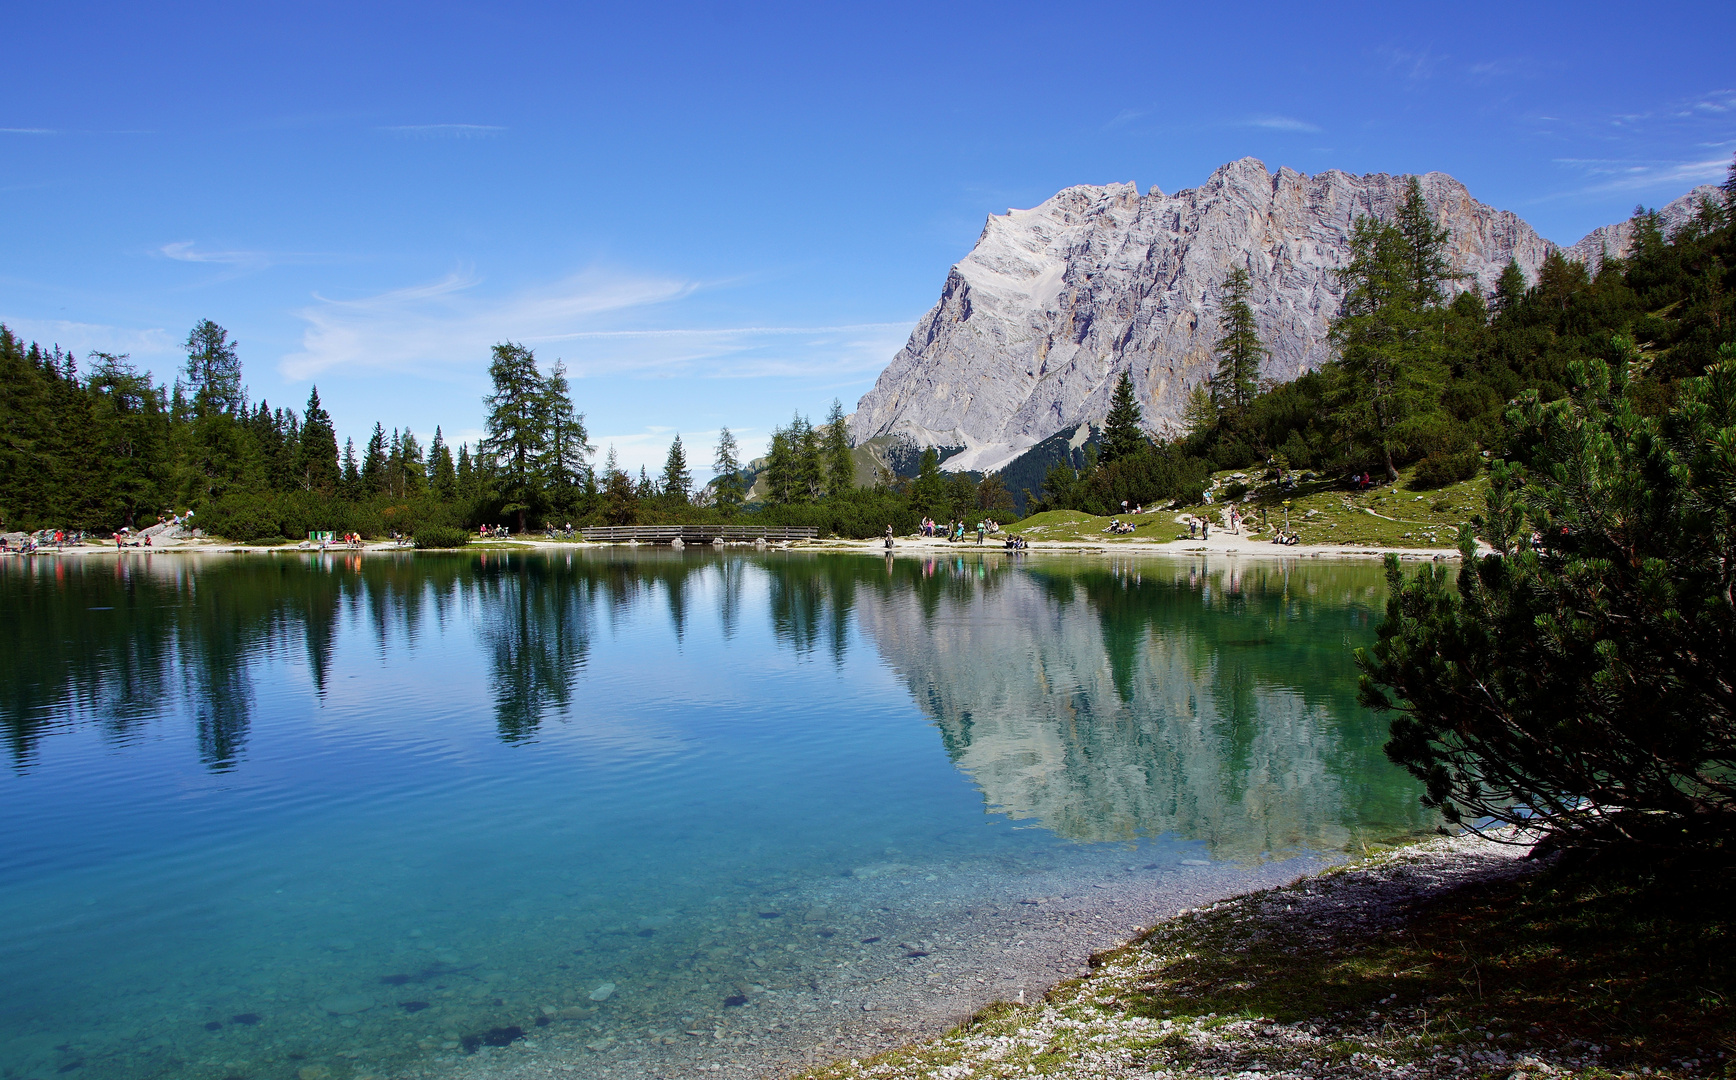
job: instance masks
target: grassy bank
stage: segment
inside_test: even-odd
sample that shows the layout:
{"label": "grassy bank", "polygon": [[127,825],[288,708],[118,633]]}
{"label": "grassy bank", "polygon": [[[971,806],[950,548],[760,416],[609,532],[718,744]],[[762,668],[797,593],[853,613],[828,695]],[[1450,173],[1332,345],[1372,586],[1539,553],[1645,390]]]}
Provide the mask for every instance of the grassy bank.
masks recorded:
{"label": "grassy bank", "polygon": [[1226,902],[1165,922],[1124,948],[1094,957],[1092,975],[1060,985],[1040,1004],[992,1006],[946,1036],[867,1060],[838,1063],[806,1074],[812,1080],[863,1078],[1200,1075],[1349,1076],[1736,1075],[1736,1038],[1729,1001],[1736,958],[1730,937],[1734,895],[1726,867],[1611,859],[1540,865],[1454,839],[1376,857],[1339,872]]}

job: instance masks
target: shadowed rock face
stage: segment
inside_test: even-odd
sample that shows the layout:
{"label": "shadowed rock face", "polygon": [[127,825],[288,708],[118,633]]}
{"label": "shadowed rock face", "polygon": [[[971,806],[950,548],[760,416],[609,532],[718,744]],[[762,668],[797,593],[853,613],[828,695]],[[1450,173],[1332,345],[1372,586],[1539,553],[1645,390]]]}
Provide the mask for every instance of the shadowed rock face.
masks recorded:
{"label": "shadowed rock face", "polygon": [[[1222,166],[1202,186],[1170,195],[1125,184],[1068,187],[1038,207],[990,217],[973,251],[950,271],[939,300],[864,398],[851,421],[855,441],[890,435],[923,446],[967,446],[948,468],[992,470],[1056,432],[1105,417],[1119,374],[1129,371],[1149,428],[1158,434],[1176,429],[1188,389],[1210,376],[1222,282],[1231,267],[1249,268],[1260,335],[1271,350],[1261,376],[1287,382],[1329,359],[1327,332],[1343,295],[1335,272],[1348,263],[1349,237],[1357,216],[1391,217],[1405,196],[1409,178],[1382,174],[1355,176],[1334,170],[1310,176],[1248,158]],[[1515,215],[1480,204],[1455,178],[1434,172],[1420,178],[1424,197],[1451,237],[1449,251],[1454,268],[1469,276],[1459,285],[1488,293],[1510,259],[1532,277],[1554,246]]]}
{"label": "shadowed rock face", "polygon": [[1386,724],[1356,707],[1349,653],[1337,624],[1367,619],[1372,571],[1292,589],[1282,569],[1202,566],[1072,575],[1014,573],[939,597],[931,611],[896,593],[858,603],[862,627],[938,727],[954,763],[977,784],[990,808],[1078,841],[1124,841],[1166,833],[1205,843],[1215,857],[1240,859],[1351,847],[1367,821],[1380,820],[1394,831],[1426,825],[1413,785],[1380,755]]}

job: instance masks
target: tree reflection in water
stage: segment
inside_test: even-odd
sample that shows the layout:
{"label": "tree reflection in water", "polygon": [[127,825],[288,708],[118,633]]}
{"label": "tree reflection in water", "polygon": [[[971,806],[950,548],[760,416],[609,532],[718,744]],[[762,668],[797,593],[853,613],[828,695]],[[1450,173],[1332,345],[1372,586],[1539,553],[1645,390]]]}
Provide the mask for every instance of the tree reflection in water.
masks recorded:
{"label": "tree reflection in water", "polygon": [[[1080,841],[1124,841],[1165,832],[1205,840],[1219,856],[1248,857],[1351,845],[1367,830],[1426,826],[1413,783],[1383,758],[1384,724],[1356,707],[1351,648],[1370,639],[1381,583],[1378,565],[1219,560],[1011,559],[994,551],[919,559],[771,552],[582,549],[553,554],[504,552],[370,556],[123,557],[0,562],[0,607],[14,631],[11,657],[0,676],[0,713],[15,769],[29,769],[43,739],[70,727],[92,725],[124,747],[152,717],[192,719],[200,758],[211,771],[231,770],[245,759],[263,659],[303,656],[316,694],[325,694],[335,651],[417,649],[418,634],[472,635],[483,660],[499,739],[530,743],[550,718],[585,724],[582,689],[597,632],[667,620],[671,665],[686,665],[693,633],[716,634],[748,664],[765,648],[830,659],[841,671],[853,640],[867,641],[933,723],[951,760],[980,788],[988,808]],[[764,610],[763,638],[747,619]]]}

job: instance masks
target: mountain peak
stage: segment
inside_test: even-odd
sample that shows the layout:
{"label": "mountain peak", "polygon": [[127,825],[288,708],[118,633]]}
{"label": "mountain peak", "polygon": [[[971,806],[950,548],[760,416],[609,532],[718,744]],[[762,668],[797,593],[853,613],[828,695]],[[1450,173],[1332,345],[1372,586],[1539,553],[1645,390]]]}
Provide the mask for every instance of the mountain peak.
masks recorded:
{"label": "mountain peak", "polygon": [[[1219,291],[1232,266],[1250,270],[1256,319],[1269,352],[1261,377],[1284,382],[1323,365],[1331,357],[1327,333],[1343,294],[1336,272],[1348,263],[1350,233],[1358,216],[1392,217],[1407,194],[1408,176],[1327,171],[1312,176],[1247,157],[1217,167],[1201,186],[1167,195],[1155,187],[1142,196],[1133,182],[1070,186],[1034,207],[989,217],[974,249],[949,272],[940,297],[858,406],[851,423],[856,441],[888,436],[922,445],[967,447],[948,467],[992,471],[1056,432],[1103,419],[1114,384],[1129,373],[1150,431],[1175,432],[1188,391],[1211,375]],[[1467,275],[1461,287],[1488,292],[1511,259],[1532,278],[1554,246],[1514,214],[1481,204],[1453,176],[1433,171],[1417,178],[1433,213],[1450,234],[1448,254],[1455,269]],[[1585,259],[1580,247],[1593,240],[1624,249],[1628,237],[1599,230],[1568,253]]]}

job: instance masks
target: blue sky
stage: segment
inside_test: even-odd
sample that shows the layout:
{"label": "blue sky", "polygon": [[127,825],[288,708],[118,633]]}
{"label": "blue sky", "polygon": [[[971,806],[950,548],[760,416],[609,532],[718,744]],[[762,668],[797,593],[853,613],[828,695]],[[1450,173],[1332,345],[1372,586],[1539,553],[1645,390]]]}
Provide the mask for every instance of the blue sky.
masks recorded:
{"label": "blue sky", "polygon": [[356,4],[10,4],[5,21],[9,77],[0,95],[0,318],[26,337],[76,350],[119,350],[169,380],[191,324],[212,317],[238,338],[252,395],[299,408],[316,382],[342,436],[363,438],[374,422],[473,439],[480,429],[489,345],[510,338],[568,366],[594,439],[632,464],[659,462],[677,430],[702,464],[721,424],[736,429],[751,452],[796,409],[818,417],[836,396],[852,409],[974,241],[987,214],[1034,205],[1068,184],[1132,181],[1174,192],[1245,154],[1305,171],[1451,172],[1482,201],[1515,211],[1560,243],[1722,175],[1736,145],[1736,5],[1718,4],[1281,5]]}

